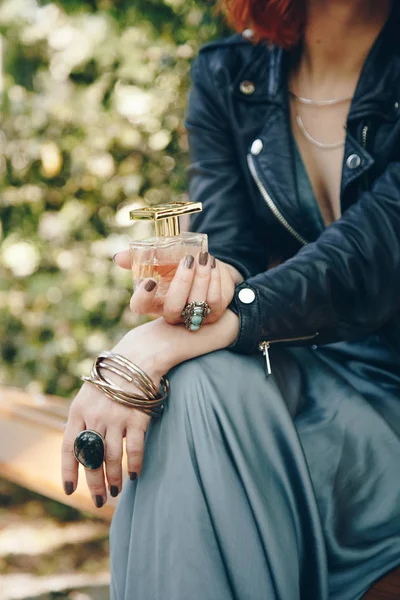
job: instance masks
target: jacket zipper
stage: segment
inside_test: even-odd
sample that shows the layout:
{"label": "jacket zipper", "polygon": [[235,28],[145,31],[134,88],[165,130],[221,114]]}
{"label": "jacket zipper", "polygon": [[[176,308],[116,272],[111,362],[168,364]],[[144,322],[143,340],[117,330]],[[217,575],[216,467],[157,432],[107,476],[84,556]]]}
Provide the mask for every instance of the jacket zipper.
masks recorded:
{"label": "jacket zipper", "polygon": [[[369,128],[368,124],[362,127],[361,138],[361,143],[364,150],[367,150],[367,139]],[[364,189],[364,191],[368,191],[369,187],[369,180],[368,173],[365,173],[363,179],[364,185],[363,183]]]}
{"label": "jacket zipper", "polygon": [[[247,159],[250,172],[263,198],[273,214],[289,233],[299,242],[304,246],[308,243],[287,221],[276,206],[271,197],[263,185],[257,173],[253,158],[249,153]],[[269,350],[272,343],[278,343],[303,341],[310,340],[318,336],[318,332],[312,335],[303,337],[282,339],[270,341],[262,341],[259,345],[259,350],[262,351],[265,357],[265,371],[267,378],[272,373]],[[364,149],[367,149],[368,124],[362,128],[361,139],[362,145]]]}
{"label": "jacket zipper", "polygon": [[300,235],[287,221],[284,217],[279,210],[263,185],[257,173],[252,155],[248,153],[247,159],[250,172],[261,194],[267,205],[273,214],[276,218],[283,226],[298,242],[304,246],[308,244],[307,240]]}
{"label": "jacket zipper", "polygon": [[368,129],[369,129],[368,125],[365,125],[362,129],[361,137],[362,145],[365,150],[367,149],[367,141]]}
{"label": "jacket zipper", "polygon": [[[250,172],[263,198],[273,214],[283,226],[298,242],[304,246],[308,244],[307,240],[300,235],[286,220],[279,210],[263,185],[257,173],[252,155],[248,154],[247,159]],[[259,350],[262,351],[265,357],[265,371],[267,378],[272,372],[269,353],[271,343],[304,341],[312,339],[318,335],[318,333],[309,336],[267,341],[262,341],[259,345]]]}
{"label": "jacket zipper", "polygon": [[272,372],[270,360],[269,351],[271,344],[276,343],[284,343],[302,341],[310,340],[318,336],[320,334],[316,333],[315,334],[307,336],[293,338],[279,339],[271,341],[264,341],[260,342],[259,346],[259,350],[262,351],[265,358],[265,373],[266,377],[270,376]]}

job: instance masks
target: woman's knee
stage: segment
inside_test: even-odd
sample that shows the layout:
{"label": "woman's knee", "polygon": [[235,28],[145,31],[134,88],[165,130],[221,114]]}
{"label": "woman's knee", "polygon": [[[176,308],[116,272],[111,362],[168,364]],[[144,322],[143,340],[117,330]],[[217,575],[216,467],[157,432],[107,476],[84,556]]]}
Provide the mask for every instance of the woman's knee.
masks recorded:
{"label": "woman's knee", "polygon": [[171,383],[170,403],[180,407],[187,411],[198,411],[199,407],[204,411],[223,412],[235,410],[239,412],[252,412],[256,408],[265,412],[279,410],[280,405],[284,404],[293,418],[298,411],[301,398],[301,381],[298,368],[291,357],[285,353],[276,353],[273,376],[266,378],[262,355],[240,355],[227,350],[220,350],[185,362],[171,370],[168,375]]}
{"label": "woman's knee", "polygon": [[235,354],[227,350],[220,350],[185,362],[176,367],[168,374],[171,384],[170,403],[180,405],[187,411],[198,410],[199,406],[203,410],[228,410],[235,404],[246,401],[253,383],[259,389],[261,385],[265,391],[269,385],[263,374],[261,364],[257,357],[251,357]]}
{"label": "woman's knee", "polygon": [[224,349],[213,353],[203,355],[184,362],[172,369],[168,374],[171,385],[171,396],[178,396],[184,398],[190,399],[188,392],[193,396],[202,396],[212,380],[214,386],[221,387],[230,353]]}

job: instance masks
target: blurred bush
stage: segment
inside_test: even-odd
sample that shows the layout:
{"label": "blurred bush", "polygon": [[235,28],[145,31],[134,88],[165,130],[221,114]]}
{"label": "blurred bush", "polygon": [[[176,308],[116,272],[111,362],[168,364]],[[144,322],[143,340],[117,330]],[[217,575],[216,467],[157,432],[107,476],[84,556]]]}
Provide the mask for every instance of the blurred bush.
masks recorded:
{"label": "blurred bush", "polygon": [[157,203],[186,196],[187,141],[183,125],[191,60],[202,43],[226,32],[209,5],[188,0],[71,0],[39,3],[35,0],[2,0],[0,7],[0,29],[2,54],[0,146],[0,381],[32,390],[69,396],[79,388],[79,374],[88,371],[94,355],[120,338],[127,329],[140,323],[128,310],[131,286],[130,273],[119,270],[109,258],[116,252],[127,247],[128,239],[148,234],[144,224],[130,225],[128,209],[148,203]]}

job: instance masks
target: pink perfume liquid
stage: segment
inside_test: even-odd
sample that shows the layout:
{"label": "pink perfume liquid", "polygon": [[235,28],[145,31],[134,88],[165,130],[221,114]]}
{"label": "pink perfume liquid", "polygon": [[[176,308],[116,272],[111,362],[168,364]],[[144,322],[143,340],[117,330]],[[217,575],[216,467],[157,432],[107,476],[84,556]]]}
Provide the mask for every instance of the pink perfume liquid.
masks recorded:
{"label": "pink perfume liquid", "polygon": [[132,271],[135,290],[144,280],[149,278],[153,279],[157,282],[157,286],[156,296],[164,296],[167,292],[170,284],[177,270],[179,263],[148,264],[134,263],[132,267]]}
{"label": "pink perfume liquid", "polygon": [[133,280],[135,290],[140,285],[143,280],[149,278],[154,279],[157,283],[156,292],[154,298],[158,298],[163,299],[178,268],[181,259],[187,254],[189,254],[195,257],[203,250],[207,250],[207,237],[205,234],[189,232],[182,232],[178,235],[174,236],[148,238],[144,240],[133,241],[129,243]]}

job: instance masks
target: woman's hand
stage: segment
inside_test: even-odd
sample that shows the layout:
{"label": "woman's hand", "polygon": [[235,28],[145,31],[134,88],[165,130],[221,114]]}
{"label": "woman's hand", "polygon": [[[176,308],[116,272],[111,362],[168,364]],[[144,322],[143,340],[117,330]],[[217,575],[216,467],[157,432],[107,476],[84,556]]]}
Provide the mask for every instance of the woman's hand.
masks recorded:
{"label": "woman's hand", "polygon": [[111,400],[104,394],[89,383],[85,383],[71,405],[68,421],[65,430],[62,451],[62,474],[64,489],[67,495],[72,494],[76,490],[78,479],[78,463],[75,458],[73,451],[75,437],[83,430],[94,430],[102,436],[105,442],[105,463],[99,469],[93,470],[85,469],[86,479],[95,507],[101,508],[107,499],[107,486],[112,497],[116,497],[122,488],[122,472],[123,438],[126,437],[126,451],[129,475],[132,480],[140,474],[144,447],[144,438],[150,417],[139,411],[119,404]]}
{"label": "woman's hand", "polygon": [[[100,508],[107,500],[107,486],[112,496],[116,496],[122,487],[122,458],[123,438],[126,437],[126,450],[129,470],[132,479],[139,475],[142,465],[144,446],[144,437],[150,418],[138,410],[120,405],[111,400],[91,384],[85,383],[72,403],[65,431],[62,452],[62,480],[66,494],[71,494],[76,490],[78,479],[78,464],[74,456],[73,447],[76,436],[85,429],[93,429],[104,437],[106,450],[105,465],[94,471],[85,470],[87,482],[95,505]],[[173,367],[189,359],[227,347],[236,339],[239,328],[238,318],[232,311],[226,310],[220,319],[212,325],[203,325],[198,332],[191,332],[182,326],[174,326],[167,323],[161,317],[131,330],[112,350],[126,357],[146,372],[157,385],[162,377]],[[119,380],[117,376],[113,376],[113,380],[127,390],[129,389],[125,380]]]}
{"label": "woman's hand", "polygon": [[[107,501],[107,487],[114,498],[122,489],[122,472],[123,438],[126,437],[126,451],[129,473],[132,480],[140,474],[142,464],[145,434],[150,417],[140,411],[114,402],[90,383],[85,383],[71,404],[62,447],[62,479],[65,492],[68,496],[75,491],[78,481],[78,463],[75,458],[73,450],[75,437],[83,430],[90,429],[100,434],[105,441],[105,464],[96,470],[85,470],[87,483],[95,505],[100,508]],[[162,323],[150,322],[129,332],[115,347],[113,351],[127,357],[149,375],[158,387],[161,377],[174,365],[168,359],[174,355],[166,350],[169,344],[169,335]],[[137,391],[123,379],[113,374],[112,380],[128,391]]]}
{"label": "woman's hand", "polygon": [[[163,301],[156,297],[157,289],[157,283],[152,279],[147,279],[143,281],[133,294],[130,304],[132,311],[141,314],[157,314],[164,317],[168,324],[182,323],[182,312],[186,304],[193,301],[199,302],[206,301],[211,309],[210,314],[205,318],[205,323],[211,324],[218,320],[225,311],[232,299],[238,274],[236,270],[222,262],[218,261],[207,252],[201,252],[195,257],[188,254],[181,260],[175,275],[171,282],[167,293]],[[114,259],[117,265],[127,269],[131,269],[129,251],[117,253]]]}

